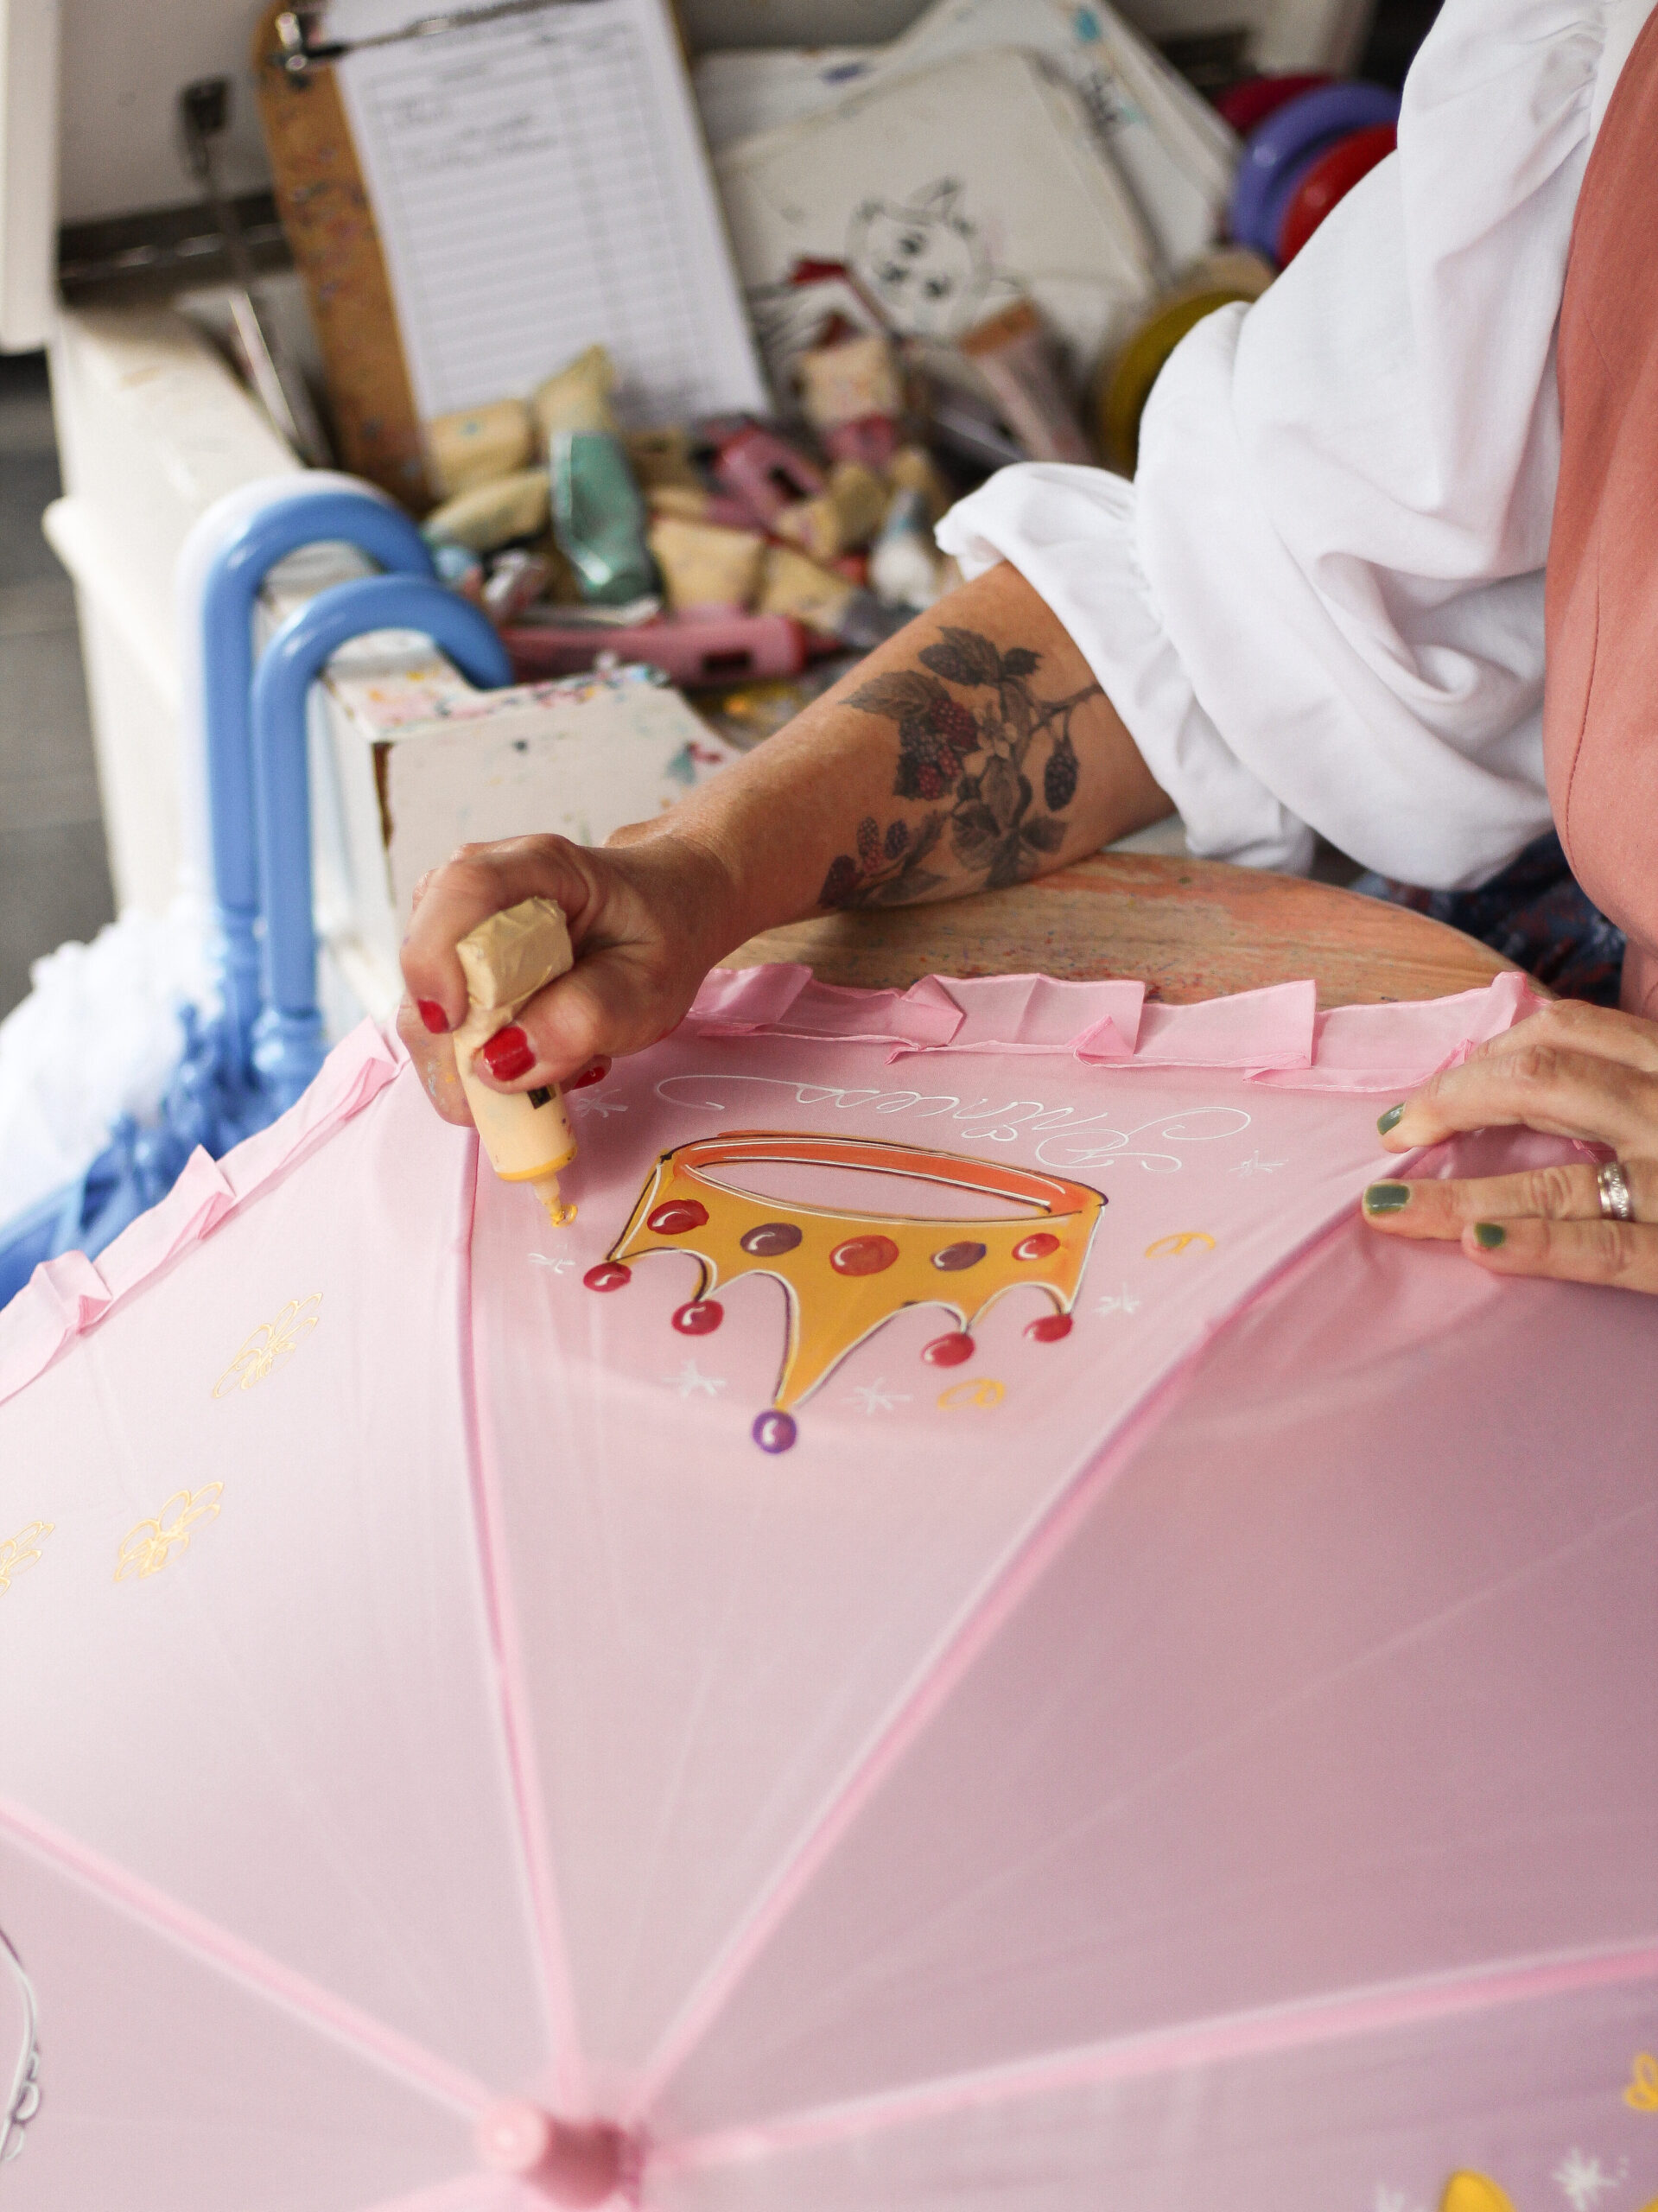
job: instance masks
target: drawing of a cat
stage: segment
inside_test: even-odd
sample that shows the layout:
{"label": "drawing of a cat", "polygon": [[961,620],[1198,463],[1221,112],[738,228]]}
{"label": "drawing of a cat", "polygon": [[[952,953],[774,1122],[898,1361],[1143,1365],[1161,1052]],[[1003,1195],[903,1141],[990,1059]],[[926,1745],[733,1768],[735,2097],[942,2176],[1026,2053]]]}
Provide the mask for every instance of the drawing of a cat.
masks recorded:
{"label": "drawing of a cat", "polygon": [[992,274],[988,255],[977,227],[959,212],[962,187],[943,178],[901,205],[880,199],[865,201],[855,212],[848,230],[846,258],[857,278],[897,330],[918,335],[947,337],[960,334],[979,319]]}

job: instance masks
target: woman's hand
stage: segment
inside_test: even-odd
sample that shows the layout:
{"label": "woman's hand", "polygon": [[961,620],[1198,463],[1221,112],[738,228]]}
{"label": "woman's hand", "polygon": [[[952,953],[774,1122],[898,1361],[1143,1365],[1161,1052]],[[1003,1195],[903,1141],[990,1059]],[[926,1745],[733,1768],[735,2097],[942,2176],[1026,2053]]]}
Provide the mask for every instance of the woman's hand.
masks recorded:
{"label": "woman's hand", "polygon": [[471,1122],[449,1037],[467,1012],[467,984],[454,947],[479,922],[533,895],[552,898],[564,911],[576,957],[575,966],[528,1002],[511,1024],[492,1037],[475,1065],[480,1077],[505,1091],[577,1082],[614,1054],[635,1052],[654,1042],[682,1020],[709,968],[744,937],[727,874],[711,848],[645,825],[621,831],[607,849],[583,848],[559,836],[539,836],[467,847],[420,881],[401,959],[408,993],[399,1011],[398,1027],[440,1115],[458,1125]]}
{"label": "woman's hand", "polygon": [[1485,1045],[1381,1118],[1387,1147],[1401,1152],[1432,1145],[1458,1132],[1503,1124],[1591,1141],[1610,1147],[1621,1168],[1633,1219],[1610,1217],[1603,1207],[1600,1171],[1588,1162],[1556,1166],[1499,1178],[1377,1183],[1364,1192],[1362,1211],[1371,1227],[1399,1236],[1460,1241],[1464,1252],[1492,1273],[1541,1275],[1658,1293],[1658,1025],[1618,1012],[1566,1000],[1555,1002]]}

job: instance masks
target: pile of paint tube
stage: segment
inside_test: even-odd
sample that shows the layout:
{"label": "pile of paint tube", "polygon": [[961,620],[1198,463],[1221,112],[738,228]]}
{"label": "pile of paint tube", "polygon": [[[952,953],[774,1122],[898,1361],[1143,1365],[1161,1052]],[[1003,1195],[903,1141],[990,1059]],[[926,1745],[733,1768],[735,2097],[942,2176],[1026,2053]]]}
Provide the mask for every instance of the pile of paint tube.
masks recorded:
{"label": "pile of paint tube", "polygon": [[614,368],[604,348],[594,346],[527,395],[457,413],[429,425],[429,467],[444,497],[422,525],[442,576],[495,620],[522,680],[566,675],[591,668],[602,654],[651,662],[687,689],[797,675],[815,657],[866,650],[940,595],[955,578],[933,543],[933,525],[957,491],[919,435],[924,418],[899,350],[886,335],[848,328],[797,359],[803,424],[789,432],[745,416],[638,432],[624,429],[613,410]]}
{"label": "pile of paint tube", "polygon": [[798,677],[812,659],[867,649],[950,588],[954,567],[937,554],[932,526],[956,494],[1004,460],[1091,461],[1133,474],[1141,416],[1155,379],[1181,338],[1211,312],[1258,298],[1338,202],[1394,149],[1399,96],[1375,84],[1295,74],[1247,78],[1220,92],[1215,104],[1243,143],[1229,211],[1230,241],[1203,256],[1151,303],[1103,363],[1094,385],[1089,441],[1035,308],[1021,299],[956,343],[956,377],[918,374],[917,351],[874,320],[837,266],[816,340],[792,360],[799,419],[786,429],[742,416],[641,432],[625,429],[613,405],[616,373],[604,348],[594,346],[525,395],[461,411],[428,426],[428,468],[441,499],[423,526],[443,577],[496,620],[521,679],[576,674],[607,658],[647,660],[692,690]]}
{"label": "pile of paint tube", "polygon": [[1340,200],[1394,149],[1400,97],[1383,86],[1315,73],[1250,76],[1218,93],[1215,105],[1244,143],[1228,213],[1231,246],[1210,253],[1156,300],[1105,364],[1096,385],[1094,428],[1106,466],[1132,476],[1136,462],[1140,418],[1155,379],[1177,345],[1198,321],[1225,305],[1255,299],[1299,251]]}

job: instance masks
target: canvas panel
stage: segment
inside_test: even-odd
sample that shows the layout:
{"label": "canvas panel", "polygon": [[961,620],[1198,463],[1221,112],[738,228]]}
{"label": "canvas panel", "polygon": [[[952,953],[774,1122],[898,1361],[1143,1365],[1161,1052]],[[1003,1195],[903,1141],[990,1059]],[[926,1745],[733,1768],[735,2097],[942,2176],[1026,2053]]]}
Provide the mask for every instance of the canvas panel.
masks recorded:
{"label": "canvas panel", "polygon": [[835,2212],[902,2206],[905,2212],[1075,2212],[1081,2205],[1127,2212],[1633,2212],[1658,2200],[1658,1985],[1649,1977],[1612,1984],[1202,2063],[1123,2053],[1121,2070],[1092,2079],[982,2085],[983,2094],[913,2114],[786,2143],[747,2138],[706,2145],[709,2162],[677,2166],[671,2152],[647,2174],[643,2202],[653,2212],[769,2212],[780,2206]]}
{"label": "canvas panel", "polygon": [[[581,2031],[603,2096],[628,2108],[700,2031],[696,2018],[809,1836],[1018,1544],[1107,1436],[1267,1273],[1352,1197],[1378,1159],[1374,1096],[1277,1090],[1211,1068],[1083,1065],[1067,1050],[924,1052],[893,1062],[888,1046],[762,1033],[708,1035],[693,1025],[574,1097],[582,1148],[566,1185],[579,1218],[555,1234],[527,1193],[481,1177],[473,1247],[474,1349],[485,1461],[511,1585],[514,1632]],[[1009,1184],[1033,1172],[1085,1185],[1106,1198],[1073,1289],[1061,1294],[1026,1269],[969,1328],[974,1274],[933,1268],[929,1255],[998,1231],[955,1218],[989,1202],[950,1181],[988,1162]],[[772,1403],[785,1347],[789,1270],[808,1332],[825,1316],[841,1357],[791,1411],[798,1438],[786,1452],[757,1448],[750,1424]],[[741,1201],[680,1174],[653,1185],[658,1156],[737,1132],[770,1131],[776,1159],[707,1170],[746,1179]],[[875,1219],[867,1150],[906,1144],[945,1156],[931,1199],[905,1185],[911,1225]],[[817,1230],[842,1207],[829,1242],[888,1234],[903,1249],[890,1274],[837,1281]],[[807,1242],[732,1279],[740,1236],[805,1224]],[[658,1201],[678,1205],[696,1187],[713,1217],[685,1238],[648,1232]],[[583,1279],[625,1247],[632,1276],[620,1290],[595,1293]],[[929,1364],[928,1346],[971,1333],[960,1365]],[[702,1290],[720,1308],[717,1328],[684,1332]],[[1041,1342],[1028,1332],[1069,1303],[1071,1332]],[[898,1284],[884,1319],[852,1294]],[[758,2019],[742,2041],[745,2067],[770,2031]],[[711,1289],[692,1248],[721,1255]],[[969,1007],[979,986],[948,986]]]}
{"label": "canvas panel", "polygon": [[[0,1837],[0,1920],[28,1978],[39,2020],[39,2105],[12,2161],[0,2167],[0,2200],[22,2212],[360,2212],[433,2180],[465,2175],[473,2164],[468,2120],[187,1952],[37,1858]],[[0,2086],[10,2080],[17,2015],[16,1980],[0,1953]],[[455,2204],[452,2212],[498,2212],[479,2183],[472,2208]]]}
{"label": "canvas panel", "polygon": [[41,1378],[0,1409],[0,1800],[46,1822],[488,2088],[525,2094],[544,2082],[549,2054],[537,1948],[504,1738],[473,1516],[465,1370],[456,1354],[463,1305],[473,1145],[433,1117],[410,1071],[72,1342]]}
{"label": "canvas panel", "polygon": [[1383,1242],[1354,1223],[1223,1332],[1160,1422],[1098,1491],[1085,1522],[852,1828],[668,2090],[657,2120],[670,2134],[744,2126],[1089,2047],[1522,1959],[1649,1943],[1657,1934],[1658,1773],[1646,1688],[1658,1664],[1658,1503],[1648,1388],[1658,1314],[1628,1294],[1487,1277],[1450,1253]]}

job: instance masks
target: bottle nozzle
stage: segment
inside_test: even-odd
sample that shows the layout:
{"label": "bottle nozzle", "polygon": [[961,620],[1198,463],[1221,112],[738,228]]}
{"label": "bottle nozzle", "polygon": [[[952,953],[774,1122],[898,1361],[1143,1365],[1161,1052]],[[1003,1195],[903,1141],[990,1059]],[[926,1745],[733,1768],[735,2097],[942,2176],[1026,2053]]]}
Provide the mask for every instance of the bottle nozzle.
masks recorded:
{"label": "bottle nozzle", "polygon": [[566,1203],[561,1197],[558,1176],[554,1173],[534,1179],[531,1185],[547,1213],[551,1225],[556,1228],[564,1228],[575,1218],[577,1210],[574,1204]]}

